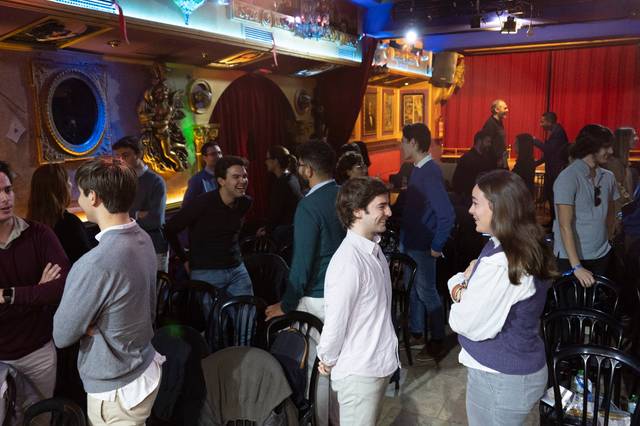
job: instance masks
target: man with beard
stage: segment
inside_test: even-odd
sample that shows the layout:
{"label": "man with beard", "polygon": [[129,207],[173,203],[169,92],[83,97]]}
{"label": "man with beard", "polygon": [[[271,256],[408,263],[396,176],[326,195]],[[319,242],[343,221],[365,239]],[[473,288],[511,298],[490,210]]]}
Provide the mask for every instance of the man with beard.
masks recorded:
{"label": "man with beard", "polygon": [[491,137],[482,131],[475,133],[473,148],[466,153],[458,160],[452,180],[452,185],[455,193],[462,197],[466,200],[470,200],[472,190],[479,175],[488,171],[495,169],[495,163],[494,159],[491,155]]}
{"label": "man with beard", "polygon": [[491,138],[492,152],[496,162],[495,166],[499,168],[507,168],[507,158],[505,138],[505,131],[503,121],[509,111],[506,101],[499,99],[492,101],[491,108],[491,115],[484,124],[482,131]]}
{"label": "man with beard", "polygon": [[[248,182],[245,159],[235,156],[224,156],[216,162],[215,169],[218,189],[202,194],[187,204],[166,223],[165,233],[172,248],[179,258],[184,262],[186,271],[191,273],[191,279],[205,281],[219,288],[226,288],[227,292],[234,296],[253,294],[251,280],[242,259],[239,243],[239,235],[245,216],[253,201],[246,194]],[[177,234],[185,228],[189,229],[190,252],[187,258]]]}
{"label": "man with beard", "polygon": [[612,153],[613,134],[607,127],[591,123],[581,130],[572,149],[571,156],[576,160],[561,172],[554,184],[554,191],[556,218],[553,225],[554,239],[554,253],[558,259],[558,270],[562,273],[573,274],[583,286],[588,287],[595,282],[593,274],[605,275],[608,269],[610,248],[608,230],[615,219],[613,202],[620,197],[613,173],[603,168]]}
{"label": "man with beard", "polygon": [[534,139],[535,146],[543,152],[543,156],[539,163],[545,163],[544,192],[545,199],[548,201],[551,211],[551,220],[555,219],[553,191],[553,186],[559,174],[568,165],[568,139],[565,131],[561,125],[557,122],[557,115],[553,112],[543,112],[540,122],[540,125],[547,135],[547,137],[544,143]]}

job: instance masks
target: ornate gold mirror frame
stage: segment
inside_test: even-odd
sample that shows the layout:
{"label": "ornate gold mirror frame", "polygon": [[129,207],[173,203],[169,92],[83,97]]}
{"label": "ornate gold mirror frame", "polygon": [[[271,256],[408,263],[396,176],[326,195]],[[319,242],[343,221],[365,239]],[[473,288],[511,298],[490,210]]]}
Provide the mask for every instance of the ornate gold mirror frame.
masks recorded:
{"label": "ornate gold mirror frame", "polygon": [[37,137],[39,162],[42,163],[79,160],[110,153],[110,140],[107,94],[107,81],[105,71],[101,66],[92,64],[68,64],[43,61],[33,61],[32,66],[32,75],[35,94],[36,131]]}

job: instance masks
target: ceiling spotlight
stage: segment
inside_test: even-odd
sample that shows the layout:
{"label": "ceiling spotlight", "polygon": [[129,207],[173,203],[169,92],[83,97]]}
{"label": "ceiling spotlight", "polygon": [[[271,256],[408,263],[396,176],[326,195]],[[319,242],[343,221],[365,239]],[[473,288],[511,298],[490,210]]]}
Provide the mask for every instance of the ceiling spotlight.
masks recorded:
{"label": "ceiling spotlight", "polygon": [[500,32],[503,34],[516,34],[517,32],[517,25],[515,19],[516,18],[512,16],[508,16],[506,21],[503,24],[503,26]]}
{"label": "ceiling spotlight", "polygon": [[474,29],[478,29],[481,28],[482,15],[473,15],[470,19],[470,28]]}
{"label": "ceiling spotlight", "polygon": [[405,37],[406,43],[413,44],[417,41],[417,37],[418,37],[417,33],[414,29],[410,29],[406,32]]}

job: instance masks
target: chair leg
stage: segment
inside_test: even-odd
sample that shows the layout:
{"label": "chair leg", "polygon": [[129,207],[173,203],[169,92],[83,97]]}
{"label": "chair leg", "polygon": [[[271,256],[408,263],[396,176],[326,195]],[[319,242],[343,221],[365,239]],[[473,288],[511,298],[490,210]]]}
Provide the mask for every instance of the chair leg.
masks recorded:
{"label": "chair leg", "polygon": [[403,324],[403,337],[405,349],[407,355],[408,361],[410,366],[413,366],[413,362],[410,343],[410,333],[409,333],[407,323]]}

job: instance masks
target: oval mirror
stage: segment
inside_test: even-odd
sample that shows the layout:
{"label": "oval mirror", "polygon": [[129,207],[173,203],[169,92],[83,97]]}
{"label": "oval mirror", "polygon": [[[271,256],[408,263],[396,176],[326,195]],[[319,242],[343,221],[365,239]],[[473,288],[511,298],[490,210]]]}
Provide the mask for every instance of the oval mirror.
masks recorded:
{"label": "oval mirror", "polygon": [[104,133],[106,118],[104,96],[92,79],[79,71],[59,73],[53,80],[48,91],[46,106],[46,122],[51,135],[61,149],[73,155],[84,155],[98,146]]}

